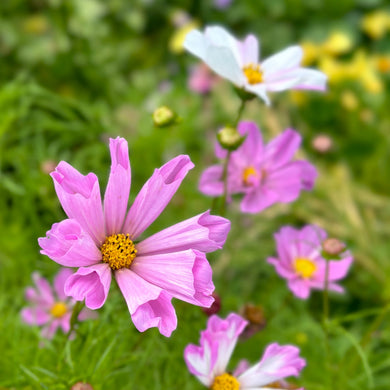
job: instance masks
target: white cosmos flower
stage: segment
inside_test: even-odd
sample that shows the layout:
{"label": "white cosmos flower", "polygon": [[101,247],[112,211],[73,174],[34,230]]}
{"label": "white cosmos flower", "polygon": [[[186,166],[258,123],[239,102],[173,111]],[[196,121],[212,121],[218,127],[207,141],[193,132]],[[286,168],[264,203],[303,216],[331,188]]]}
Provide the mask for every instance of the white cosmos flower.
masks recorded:
{"label": "white cosmos flower", "polygon": [[300,46],[291,46],[261,62],[259,55],[260,53],[259,43],[256,37],[249,34],[243,41],[239,41],[223,28],[218,26],[206,27],[204,33],[198,30],[192,30],[186,36],[184,43],[185,49],[205,62],[214,72],[227,79],[240,88],[256,95],[263,99],[267,105],[271,104],[266,91],[280,91],[288,89],[308,89],[322,91],[326,89],[327,76],[319,71],[301,67],[300,63],[304,52]]}

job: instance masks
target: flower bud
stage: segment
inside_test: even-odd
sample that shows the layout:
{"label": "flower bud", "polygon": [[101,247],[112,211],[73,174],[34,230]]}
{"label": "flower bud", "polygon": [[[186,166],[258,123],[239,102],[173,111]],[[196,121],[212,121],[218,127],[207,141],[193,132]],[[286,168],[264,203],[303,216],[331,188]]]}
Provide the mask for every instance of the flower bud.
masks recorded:
{"label": "flower bud", "polygon": [[345,249],[345,244],[336,238],[326,238],[322,244],[323,251],[328,257],[331,256],[337,256],[341,254]]}
{"label": "flower bud", "polygon": [[201,308],[202,310],[208,317],[219,312],[221,308],[221,300],[220,296],[216,293],[215,292],[211,294],[213,295],[214,301],[212,305],[208,308],[204,308],[204,307]]}
{"label": "flower bud", "polygon": [[72,386],[70,390],[94,390],[92,386],[88,383],[81,382],[77,382]]}
{"label": "flower bud", "polygon": [[155,127],[157,127],[161,128],[170,126],[178,123],[179,119],[176,113],[166,106],[162,106],[158,108],[153,112],[153,120]]}
{"label": "flower bud", "polygon": [[245,138],[245,136],[243,136],[239,133],[237,129],[229,126],[227,126],[219,130],[217,134],[217,138],[219,143],[224,149],[232,151],[236,150],[244,142]]}
{"label": "flower bud", "polygon": [[266,325],[266,321],[262,307],[250,303],[246,303],[240,311],[240,313],[248,322],[248,324],[239,338],[246,339],[252,337],[256,333],[263,329]]}

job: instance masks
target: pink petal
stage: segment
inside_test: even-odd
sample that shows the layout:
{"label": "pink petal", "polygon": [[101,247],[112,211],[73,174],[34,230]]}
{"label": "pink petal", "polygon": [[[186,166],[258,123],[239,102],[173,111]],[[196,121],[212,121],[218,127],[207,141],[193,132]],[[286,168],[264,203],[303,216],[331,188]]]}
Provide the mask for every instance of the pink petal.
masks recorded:
{"label": "pink petal", "polygon": [[54,319],[53,321],[48,324],[44,327],[42,329],[41,333],[41,337],[51,340],[59,327],[60,327],[61,323],[60,319]]}
{"label": "pink petal", "polygon": [[245,66],[251,64],[257,64],[259,61],[259,43],[257,39],[254,35],[250,34],[241,42],[239,42],[239,47],[242,61],[242,65]]}
{"label": "pink petal", "polygon": [[264,168],[266,169],[271,168],[269,169],[275,170],[280,167],[291,161],[299,147],[302,139],[300,135],[294,130],[290,129],[286,129],[284,132],[269,142],[265,148],[264,161]]}
{"label": "pink petal", "polygon": [[335,261],[330,261],[329,266],[329,280],[332,281],[343,279],[347,274],[351,265],[353,261],[352,255],[341,260]]}
{"label": "pink petal", "polygon": [[282,277],[288,279],[296,278],[296,274],[291,268],[291,266],[285,264],[278,259],[277,258],[269,257],[271,258],[267,258],[267,262],[270,264],[274,265],[276,272]]}
{"label": "pink petal", "polygon": [[214,290],[214,286],[212,280],[212,270],[204,254],[197,251],[188,250],[182,252],[170,253],[147,256],[137,256],[130,269],[143,279],[167,292],[174,297],[199,306],[209,307],[213,303],[214,299],[211,295]]}
{"label": "pink petal", "polygon": [[95,264],[101,260],[101,253],[92,239],[88,234],[84,232],[78,222],[73,219],[67,219],[57,223],[53,224],[51,229],[46,233],[46,237],[37,239],[42,249],[41,253],[46,255],[59,264],[70,267],[74,267],[87,266]]}
{"label": "pink petal", "polygon": [[314,165],[306,161],[302,161],[301,160],[293,162],[293,164],[300,166],[301,172],[301,177],[302,189],[305,190],[309,191],[313,189],[316,180],[318,176],[318,174],[317,170]]}
{"label": "pink petal", "polygon": [[125,299],[131,316],[135,326],[138,330],[142,332],[152,327],[158,327],[160,333],[167,337],[171,335],[172,331],[176,329],[177,325],[177,319],[169,294],[162,290],[158,287],[148,282],[129,269],[124,268],[115,272],[115,277],[119,287]]}
{"label": "pink petal", "polygon": [[199,191],[207,195],[212,196],[219,196],[223,194],[224,190],[224,185],[222,179],[223,169],[222,165],[213,165],[205,170],[202,174],[199,183]]}
{"label": "pink petal", "polygon": [[279,194],[274,192],[269,189],[265,187],[257,187],[254,191],[248,192],[244,197],[241,202],[241,211],[244,213],[258,213],[275,203],[279,201]]}
{"label": "pink petal", "polygon": [[32,275],[33,280],[35,285],[37,289],[37,294],[40,298],[40,299],[43,304],[50,305],[54,304],[55,301],[52,288],[48,281],[44,278],[40,276],[38,272],[34,272]]}
{"label": "pink petal", "polygon": [[299,357],[300,349],[291,345],[281,346],[276,343],[273,343],[267,347],[261,361],[242,374],[238,379],[243,388],[257,388],[290,376],[298,376],[300,372],[306,364],[305,360]]}
{"label": "pink petal", "polygon": [[22,319],[26,324],[31,325],[36,325],[40,326],[50,321],[51,317],[51,316],[47,311],[40,307],[29,307],[31,308],[26,308],[22,309],[21,314]]}
{"label": "pink petal", "polygon": [[60,326],[63,332],[66,334],[69,332],[70,328],[70,319],[71,321],[72,312],[70,311],[63,316],[64,317],[59,318],[60,324]]}
{"label": "pink petal", "polygon": [[106,234],[109,235],[120,232],[125,218],[130,190],[131,178],[131,173],[127,141],[122,138],[118,137],[115,139],[110,139],[111,169],[109,178],[104,198],[104,213],[106,224]]}
{"label": "pink petal", "polygon": [[54,289],[59,300],[64,302],[67,298],[67,297],[64,291],[64,286],[66,281],[69,276],[73,274],[73,271],[70,269],[62,268],[57,274],[54,279]]}
{"label": "pink petal", "polygon": [[246,137],[243,143],[236,151],[232,153],[232,161],[238,158],[243,166],[248,167],[252,166],[257,168],[263,157],[263,143],[262,136],[259,129],[255,123],[251,121],[241,121],[238,125],[238,130],[240,134]]}
{"label": "pink petal", "polygon": [[298,279],[288,281],[288,286],[289,288],[295,296],[301,299],[306,299],[309,297],[310,293],[310,281],[299,278],[296,278]]}
{"label": "pink petal", "polygon": [[87,267],[80,267],[77,272],[69,277],[68,278],[65,284],[65,294],[72,297],[77,301],[81,301],[85,299],[86,306],[91,309],[97,309],[103,306],[108,294],[111,281],[111,270],[108,264],[103,263],[97,264]]}
{"label": "pink petal", "polygon": [[81,174],[68,163],[61,161],[58,165],[55,171],[51,173],[58,197],[65,212],[70,219],[76,219],[84,230],[92,237],[97,245],[101,244],[105,238],[104,219],[98,180],[95,174],[91,173],[85,176]]}
{"label": "pink petal", "polygon": [[129,211],[123,229],[124,233],[129,233],[132,239],[137,239],[142,232],[157,218],[167,205],[177,190],[186,175],[194,166],[189,157],[185,155],[181,155],[171,160],[160,168],[155,170],[152,176],[141,189]]}
{"label": "pink petal", "polygon": [[206,212],[176,224],[151,236],[137,244],[138,254],[143,256],[152,254],[161,253],[177,252],[189,249],[193,249],[205,252],[211,252],[222,248],[226,240],[227,235],[230,229],[230,221],[222,217],[211,215],[209,211]]}

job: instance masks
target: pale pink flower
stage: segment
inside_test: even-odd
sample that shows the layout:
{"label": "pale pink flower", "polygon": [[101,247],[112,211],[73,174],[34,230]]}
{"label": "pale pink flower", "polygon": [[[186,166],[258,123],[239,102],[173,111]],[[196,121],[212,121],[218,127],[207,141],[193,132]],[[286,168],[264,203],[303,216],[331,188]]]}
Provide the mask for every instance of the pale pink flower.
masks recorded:
{"label": "pale pink flower", "polygon": [[214,84],[218,81],[218,77],[213,74],[211,70],[203,63],[200,63],[191,69],[190,74],[188,81],[188,85],[189,89],[197,93],[203,94],[207,94],[212,88]]}
{"label": "pale pink flower", "polygon": [[298,376],[306,363],[299,355],[299,349],[291,345],[281,346],[276,343],[268,345],[260,361],[251,367],[244,361],[240,363],[236,370],[232,374],[226,369],[239,336],[247,325],[247,321],[235,313],[231,313],[226,319],[222,319],[215,315],[209,318],[206,331],[201,331],[200,346],[190,344],[185,348],[184,357],[189,371],[198,378],[200,382],[210,389],[249,390],[267,390],[272,385],[289,376]]}
{"label": "pale pink flower", "polygon": [[243,41],[239,41],[223,28],[219,26],[206,27],[204,33],[195,29],[190,31],[185,38],[184,45],[185,49],[202,60],[215,72],[222,77],[227,79],[239,88],[256,95],[263,99],[267,104],[271,104],[266,92],[280,91],[290,89],[307,89],[325,91],[327,76],[319,71],[301,67],[300,64],[304,53],[300,46],[291,46],[260,62],[260,46],[256,36],[248,35]]}
{"label": "pale pink flower", "polygon": [[341,293],[345,290],[336,282],[342,279],[346,276],[353,261],[353,257],[349,251],[345,250],[339,255],[336,261],[337,256],[333,256],[333,260],[326,260],[323,256],[323,244],[328,234],[322,229],[314,225],[306,225],[302,229],[298,229],[288,226],[283,227],[274,236],[276,241],[278,258],[271,257],[266,260],[274,266],[276,271],[279,275],[287,280],[288,286],[295,296],[302,299],[308,299],[311,289],[323,290],[325,286],[326,261],[329,261],[328,280],[328,289]]}
{"label": "pale pink flower", "polygon": [[[246,137],[242,145],[235,151],[231,153],[227,171],[227,191],[229,196],[235,194],[244,194],[241,204],[241,211],[247,213],[257,213],[277,202],[289,203],[297,199],[302,190],[311,190],[317,175],[315,167],[307,161],[300,160],[292,161],[294,155],[301,143],[301,136],[295,131],[291,129],[286,130],[266,145],[263,142],[261,134],[255,123],[247,121],[239,122],[238,129],[240,134]],[[203,193],[210,196],[220,196],[224,193],[223,172],[223,164],[208,167],[202,174],[199,185],[199,190]],[[216,143],[215,151],[217,157],[221,159],[226,158],[227,152]]]}
{"label": "pale pink flower", "polygon": [[185,155],[178,156],[156,170],[139,192],[129,210],[127,211],[131,179],[131,173],[127,141],[120,137],[110,140],[110,149],[112,162],[110,175],[102,204],[98,179],[92,172],[84,176],[63,160],[51,175],[61,204],[69,219],[54,224],[45,238],[39,238],[41,252],[63,266],[80,268],[68,278],[65,285],[65,293],[78,301],[85,300],[86,307],[98,309],[105,303],[113,275],[125,299],[134,324],[140,332],[156,326],[164,336],[169,336],[177,325],[176,314],[171,302],[173,297],[199,306],[208,307],[215,301],[211,295],[213,291],[212,272],[205,253],[222,248],[231,224],[224,218],[210,215],[208,211],[174,225],[140,241],[140,236],[155,220],[168,204],[189,170],[194,166],[189,157]]}
{"label": "pale pink flower", "polygon": [[[35,271],[32,276],[35,287],[26,287],[25,296],[26,300],[30,303],[30,307],[22,308],[21,315],[22,319],[26,324],[33,325],[42,326],[41,336],[51,340],[59,327],[64,333],[68,333],[70,329],[70,321],[75,301],[64,294],[64,285],[66,280],[73,272],[69,269],[61,269],[54,278],[53,288],[46,279],[42,277]],[[78,320],[82,321],[88,318],[94,318],[96,315],[85,307],[78,316]]]}

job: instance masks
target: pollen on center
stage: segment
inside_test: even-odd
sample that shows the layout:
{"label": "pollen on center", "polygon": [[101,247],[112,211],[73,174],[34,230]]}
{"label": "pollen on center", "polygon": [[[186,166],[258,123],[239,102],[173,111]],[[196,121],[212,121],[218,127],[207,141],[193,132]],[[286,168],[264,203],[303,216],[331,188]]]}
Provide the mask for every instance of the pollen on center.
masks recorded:
{"label": "pollen on center", "polygon": [[60,318],[64,316],[67,312],[68,310],[67,305],[63,302],[57,302],[50,308],[50,312],[53,317]]}
{"label": "pollen on center", "polygon": [[303,278],[307,279],[310,278],[317,268],[316,264],[311,260],[306,258],[296,258],[294,262],[294,268],[297,274],[298,274]]}
{"label": "pollen on center", "polygon": [[109,264],[112,270],[117,270],[123,268],[129,268],[132,262],[136,258],[137,251],[133,242],[129,237],[129,234],[114,234],[106,238],[100,249],[102,254],[102,261]]}
{"label": "pollen on center", "polygon": [[232,375],[228,373],[225,373],[216,377],[215,377],[214,381],[210,388],[212,390],[239,390],[240,386],[240,385],[237,379]]}
{"label": "pollen on center", "polygon": [[253,85],[258,84],[263,82],[263,73],[261,69],[259,64],[257,64],[249,63],[249,64],[243,67],[243,71],[247,79],[249,84]]}
{"label": "pollen on center", "polygon": [[242,179],[245,186],[249,186],[249,185],[253,184],[253,180],[257,178],[258,177],[258,173],[256,169],[252,166],[250,166],[245,168],[242,174]]}

